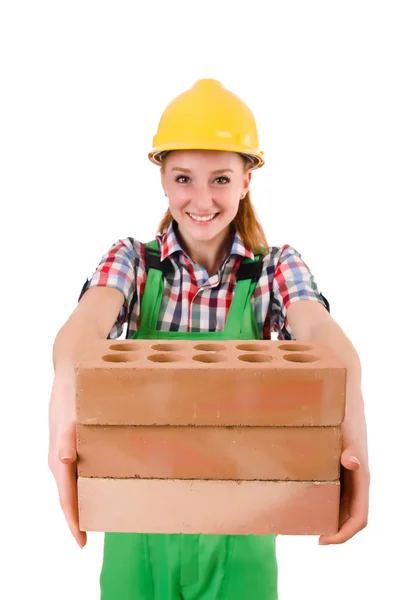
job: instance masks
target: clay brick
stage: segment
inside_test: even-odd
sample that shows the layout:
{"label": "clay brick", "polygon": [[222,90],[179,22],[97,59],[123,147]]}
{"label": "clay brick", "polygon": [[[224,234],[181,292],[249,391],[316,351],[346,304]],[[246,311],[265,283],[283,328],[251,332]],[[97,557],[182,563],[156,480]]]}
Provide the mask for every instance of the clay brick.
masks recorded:
{"label": "clay brick", "polygon": [[77,430],[79,455],[78,475],[88,477],[190,479],[280,480],[319,480],[326,481],[339,479],[340,470],[341,438],[339,428],[327,427],[248,427],[238,428],[212,427],[88,426],[79,424]]}
{"label": "clay brick", "polygon": [[118,479],[84,478],[79,477],[78,484],[80,501],[79,510],[80,527],[84,531],[107,531],[161,533],[188,533],[251,534],[262,535],[273,533],[288,535],[333,535],[338,529],[339,482],[268,482],[253,481],[235,482],[229,481]]}
{"label": "clay brick", "polygon": [[325,345],[272,341],[247,341],[201,342],[184,340],[161,343],[157,340],[132,340],[117,342],[106,340],[97,345],[76,368],[76,388],[78,475],[80,527],[87,531],[130,531],[154,533],[305,534],[333,534],[338,528],[340,485],[339,481],[341,445],[340,430],[345,408],[346,368]]}
{"label": "clay brick", "polygon": [[344,419],[346,369],[339,359],[323,344],[302,344],[294,342],[264,341],[245,342],[227,341],[202,343],[190,340],[176,340],[169,343],[161,343],[157,340],[130,340],[119,342],[105,340],[94,348],[76,368],[76,401],[77,419],[80,424],[111,425],[291,426],[339,426]]}

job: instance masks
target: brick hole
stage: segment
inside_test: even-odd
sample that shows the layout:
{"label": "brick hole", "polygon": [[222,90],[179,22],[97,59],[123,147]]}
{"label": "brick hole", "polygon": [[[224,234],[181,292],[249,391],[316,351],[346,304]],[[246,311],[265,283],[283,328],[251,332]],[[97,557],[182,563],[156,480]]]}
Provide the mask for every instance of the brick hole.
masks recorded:
{"label": "brick hole", "polygon": [[252,344],[241,344],[236,346],[237,349],[243,351],[256,352],[266,350],[268,350],[268,346],[258,344],[254,344],[250,343]]}
{"label": "brick hole", "polygon": [[222,355],[216,354],[200,354],[202,355],[197,355],[193,356],[193,360],[194,360],[206,363],[212,363],[217,362],[226,361],[226,357]]}
{"label": "brick hole", "polygon": [[183,360],[181,356],[173,354],[154,354],[156,355],[151,355],[147,357],[149,361],[156,362],[177,362]]}
{"label": "brick hole", "polygon": [[304,363],[313,362],[319,360],[318,358],[312,355],[304,354],[292,354],[284,356],[283,355],[283,359],[292,362]]}
{"label": "brick hole", "polygon": [[306,345],[283,344],[278,346],[280,350],[287,351],[294,351],[301,352],[306,351],[311,349],[311,346],[307,345]]}
{"label": "brick hole", "polygon": [[109,346],[109,349],[112,350],[126,352],[135,351],[141,348],[137,346],[124,343],[119,343],[121,344],[113,344]]}
{"label": "brick hole", "polygon": [[199,344],[194,346],[194,349],[200,351],[212,352],[216,352],[221,351],[226,349],[226,346],[220,344],[202,343],[204,344]]}
{"label": "brick hole", "polygon": [[251,363],[258,362],[270,362],[272,359],[272,357],[268,355],[262,354],[246,354],[244,355],[238,356],[238,360],[240,360],[246,362],[253,362]]}
{"label": "brick hole", "polygon": [[120,362],[124,363],[133,361],[138,360],[139,357],[137,355],[129,354],[108,354],[110,355],[106,355],[102,356],[102,360],[106,361],[107,362]]}
{"label": "brick hole", "polygon": [[181,348],[182,347],[175,344],[171,344],[167,343],[169,344],[156,344],[152,346],[151,345],[151,349],[157,351],[166,352],[180,350]]}

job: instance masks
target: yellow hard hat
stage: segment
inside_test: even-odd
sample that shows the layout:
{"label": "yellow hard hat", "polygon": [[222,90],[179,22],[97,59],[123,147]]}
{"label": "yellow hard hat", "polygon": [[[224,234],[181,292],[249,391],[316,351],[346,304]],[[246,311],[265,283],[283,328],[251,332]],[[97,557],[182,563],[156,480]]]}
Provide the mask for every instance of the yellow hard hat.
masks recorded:
{"label": "yellow hard hat", "polygon": [[195,83],[192,88],[177,96],[167,107],[161,117],[156,134],[153,139],[153,147],[148,156],[153,163],[161,165],[163,156],[168,152],[174,150],[213,150],[237,152],[244,155],[252,161],[252,168],[258,168],[264,165],[264,153],[259,149],[257,129],[253,114],[248,106],[236,95],[228,90],[218,81],[211,79],[201,79]]}

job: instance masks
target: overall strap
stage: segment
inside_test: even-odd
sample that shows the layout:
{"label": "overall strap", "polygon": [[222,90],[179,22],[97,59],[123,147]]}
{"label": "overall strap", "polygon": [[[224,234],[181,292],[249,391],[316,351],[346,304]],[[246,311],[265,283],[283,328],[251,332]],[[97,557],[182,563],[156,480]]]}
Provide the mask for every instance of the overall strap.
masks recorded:
{"label": "overall strap", "polygon": [[146,248],[146,266],[147,276],[141,305],[140,316],[140,329],[145,330],[156,330],[157,325],[158,315],[160,310],[164,287],[163,276],[172,266],[168,258],[160,262],[160,252],[157,239],[145,244]]}
{"label": "overall strap", "polygon": [[[232,339],[238,339],[242,331],[251,331],[257,329],[251,305],[251,297],[262,273],[263,261],[263,255],[256,255],[254,260],[246,258],[241,261],[236,277],[237,283],[225,325],[224,331]],[[163,276],[173,267],[168,259],[160,262],[160,251],[156,239],[151,242],[146,243],[146,263],[147,277],[141,306],[140,329],[147,331],[152,331],[156,330],[164,289]]]}
{"label": "overall strap", "polygon": [[253,329],[257,329],[257,325],[253,322],[254,316],[251,304],[251,297],[262,273],[263,265],[263,255],[256,255],[253,260],[246,258],[242,260],[238,269],[236,276],[237,282],[232,301],[227,317],[224,330],[232,339],[238,339],[242,331],[248,331]]}

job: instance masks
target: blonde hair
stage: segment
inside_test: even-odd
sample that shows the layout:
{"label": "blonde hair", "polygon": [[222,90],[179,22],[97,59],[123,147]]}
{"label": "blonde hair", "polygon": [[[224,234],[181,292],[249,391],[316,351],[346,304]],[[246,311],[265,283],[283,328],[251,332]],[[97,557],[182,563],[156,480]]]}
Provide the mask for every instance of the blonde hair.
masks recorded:
{"label": "blonde hair", "polygon": [[[237,213],[231,224],[234,229],[240,236],[247,247],[255,254],[262,254],[267,253],[268,245],[264,231],[256,215],[255,210],[250,197],[249,191],[244,198],[240,201]],[[158,227],[158,232],[161,234],[165,233],[173,220],[171,212],[168,208]],[[243,157],[247,169],[253,164]]]}

